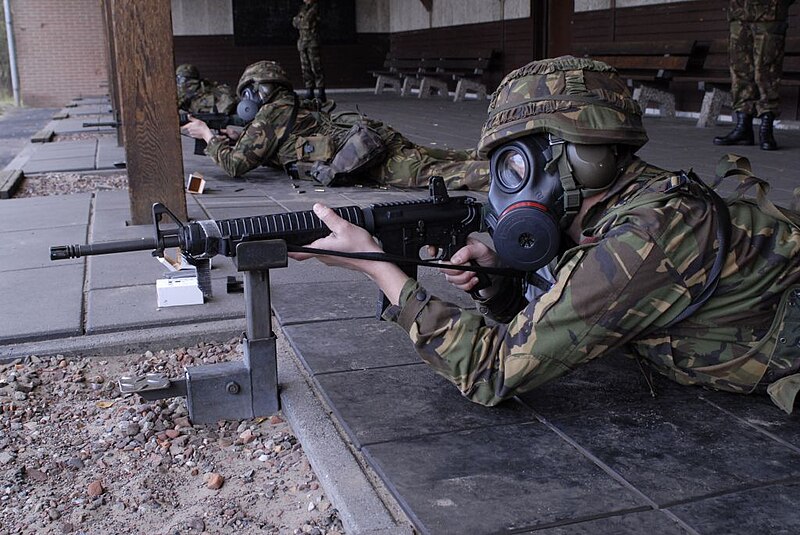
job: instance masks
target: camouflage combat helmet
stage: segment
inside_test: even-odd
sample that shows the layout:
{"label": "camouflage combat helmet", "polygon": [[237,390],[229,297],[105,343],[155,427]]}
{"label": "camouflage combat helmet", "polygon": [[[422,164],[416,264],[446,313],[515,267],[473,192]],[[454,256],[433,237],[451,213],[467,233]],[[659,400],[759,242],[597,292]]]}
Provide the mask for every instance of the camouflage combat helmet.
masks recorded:
{"label": "camouflage combat helmet", "polygon": [[176,69],[175,76],[187,79],[199,79],[200,77],[199,71],[194,65],[188,64],[180,64]]}
{"label": "camouflage combat helmet", "polygon": [[572,143],[585,144],[625,144],[637,149],[644,145],[648,139],[642,123],[642,110],[632,98],[624,82],[613,67],[592,59],[563,56],[558,58],[535,61],[508,74],[493,95],[488,111],[488,118],[483,127],[478,149],[480,155],[485,158],[493,148],[515,138],[538,133],[550,133]]}
{"label": "camouflage combat helmet", "polygon": [[241,95],[242,90],[248,85],[252,83],[271,83],[291,89],[292,85],[283,69],[277,62],[265,60],[254,63],[248,66],[242,75],[237,86],[237,94]]}

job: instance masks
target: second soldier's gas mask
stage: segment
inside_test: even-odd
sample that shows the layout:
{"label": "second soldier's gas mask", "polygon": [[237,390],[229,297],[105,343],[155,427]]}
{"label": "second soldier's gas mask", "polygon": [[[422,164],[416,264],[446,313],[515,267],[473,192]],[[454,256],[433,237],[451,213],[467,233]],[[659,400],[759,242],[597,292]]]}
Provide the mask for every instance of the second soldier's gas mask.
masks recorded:
{"label": "second soldier's gas mask", "polygon": [[272,97],[275,88],[273,84],[269,83],[260,83],[251,85],[243,89],[240,95],[240,101],[237,107],[237,115],[243,120],[248,122],[253,120],[261,106],[268,102]]}
{"label": "second soldier's gas mask", "polygon": [[616,151],[613,145],[578,145],[544,134],[519,138],[502,145],[493,151],[490,158],[491,181],[488,198],[489,210],[485,218],[499,258],[506,266],[523,271],[533,272],[547,265],[559,252],[562,234],[572,221],[580,208],[582,197],[597,193],[609,187],[616,177]]}

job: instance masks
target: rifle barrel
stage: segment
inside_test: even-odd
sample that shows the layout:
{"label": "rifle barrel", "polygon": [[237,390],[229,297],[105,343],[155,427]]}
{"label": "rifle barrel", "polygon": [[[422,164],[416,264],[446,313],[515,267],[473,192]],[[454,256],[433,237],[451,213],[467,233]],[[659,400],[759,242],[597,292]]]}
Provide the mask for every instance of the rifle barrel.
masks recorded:
{"label": "rifle barrel", "polygon": [[[50,249],[50,256],[51,260],[56,260],[74,258],[78,258],[86,256],[135,251],[142,250],[153,250],[157,248],[157,243],[154,237],[131,240],[109,242],[101,242],[92,244],[52,246]],[[165,247],[176,247],[180,245],[178,236],[165,236]]]}

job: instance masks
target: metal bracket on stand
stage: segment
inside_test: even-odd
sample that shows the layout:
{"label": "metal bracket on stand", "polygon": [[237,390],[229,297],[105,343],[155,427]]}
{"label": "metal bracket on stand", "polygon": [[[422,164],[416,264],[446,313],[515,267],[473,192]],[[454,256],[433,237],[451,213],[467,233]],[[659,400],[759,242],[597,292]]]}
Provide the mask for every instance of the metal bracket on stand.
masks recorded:
{"label": "metal bracket on stand", "polygon": [[144,376],[122,376],[118,382],[122,393],[136,393],[148,400],[186,396],[190,420],[194,423],[213,423],[220,420],[240,420],[273,414],[280,409],[278,391],[276,341],[272,326],[269,278],[269,269],[286,267],[288,260],[286,243],[282,240],[265,240],[239,243],[236,248],[235,262],[239,271],[244,273],[244,287],[247,329],[243,343],[244,357],[242,361],[228,362],[187,368],[185,378],[169,379],[160,374],[148,374]]}

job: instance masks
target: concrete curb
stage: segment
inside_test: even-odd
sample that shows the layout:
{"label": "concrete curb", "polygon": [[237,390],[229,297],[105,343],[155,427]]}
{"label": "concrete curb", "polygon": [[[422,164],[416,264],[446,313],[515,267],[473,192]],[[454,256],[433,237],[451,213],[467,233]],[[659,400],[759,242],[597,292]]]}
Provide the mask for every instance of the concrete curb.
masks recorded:
{"label": "concrete curb", "polygon": [[[332,422],[329,410],[325,408],[307,381],[307,374],[293,356],[293,351],[285,340],[279,337],[278,344],[278,372],[282,410],[303,447],[328,497],[337,509],[347,535],[409,535],[414,532],[410,524],[396,520],[367,476],[364,470]],[[394,504],[398,512],[400,507]]]}
{"label": "concrete curb", "polygon": [[0,363],[29,355],[46,356],[53,355],[76,356],[88,353],[99,356],[109,356],[164,349],[193,345],[201,341],[224,341],[241,335],[245,329],[245,318],[146,329],[138,329],[125,332],[116,332],[5,345],[0,345]]}

